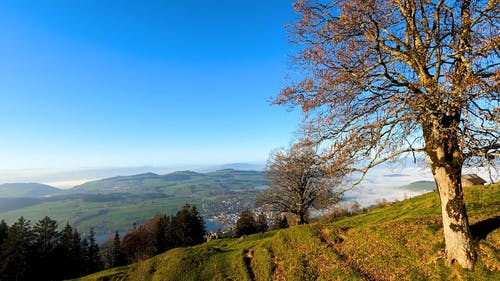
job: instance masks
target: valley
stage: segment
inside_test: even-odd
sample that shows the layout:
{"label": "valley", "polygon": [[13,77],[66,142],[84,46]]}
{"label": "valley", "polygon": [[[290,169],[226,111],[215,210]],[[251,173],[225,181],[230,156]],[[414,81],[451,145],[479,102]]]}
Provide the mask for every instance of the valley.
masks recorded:
{"label": "valley", "polygon": [[216,231],[221,225],[230,221],[245,208],[253,206],[253,198],[267,182],[262,171],[243,171],[226,169],[207,173],[199,173],[188,171],[183,171],[162,175],[150,173],[128,176],[115,177],[86,183],[70,189],[43,196],[30,198],[22,197],[6,197],[0,198],[0,218],[12,225],[21,215],[34,223],[43,217],[48,216],[57,221],[61,227],[68,222],[84,233],[92,227],[95,229],[96,235],[101,242],[117,230],[123,233],[130,229],[133,223],[141,224],[145,220],[157,213],[173,214],[186,203],[199,206],[207,222],[207,229]]}
{"label": "valley", "polygon": [[[198,206],[205,220],[208,231],[233,228],[240,212],[246,208],[253,208],[254,197],[268,184],[263,171],[224,169],[211,172],[201,173],[190,171],[179,171],[163,175],[152,173],[114,177],[88,182],[66,190],[58,189],[36,184],[17,184],[6,186],[0,194],[0,218],[12,225],[21,215],[34,223],[47,215],[58,222],[61,227],[68,222],[84,233],[93,227],[98,241],[103,241],[118,231],[124,233],[131,229],[133,222],[140,224],[157,213],[173,214],[186,203]],[[422,193],[433,189],[435,185],[427,180],[399,187],[393,191],[406,190]],[[352,200],[359,200],[363,194],[356,194],[356,197],[347,197],[341,205],[348,206]],[[28,186],[32,189],[11,190],[20,186]],[[42,187],[42,191],[32,190],[37,187]]]}

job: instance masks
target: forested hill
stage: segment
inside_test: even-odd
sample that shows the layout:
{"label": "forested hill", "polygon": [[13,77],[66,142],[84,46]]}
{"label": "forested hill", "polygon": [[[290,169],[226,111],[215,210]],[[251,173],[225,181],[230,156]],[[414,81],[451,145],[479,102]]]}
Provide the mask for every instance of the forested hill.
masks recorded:
{"label": "forested hill", "polygon": [[172,249],[160,255],[136,264],[104,271],[79,279],[83,281],[106,280],[288,280],[456,280],[500,280],[500,261],[498,256],[500,240],[500,219],[498,211],[500,204],[500,183],[488,186],[476,186],[465,188],[465,200],[473,234],[476,239],[478,247],[478,260],[473,271],[460,269],[459,265],[445,266],[443,253],[444,249],[440,204],[438,193],[432,192],[409,199],[384,206],[354,216],[337,218],[326,218],[320,222],[252,235],[241,238],[216,240],[193,247]]}

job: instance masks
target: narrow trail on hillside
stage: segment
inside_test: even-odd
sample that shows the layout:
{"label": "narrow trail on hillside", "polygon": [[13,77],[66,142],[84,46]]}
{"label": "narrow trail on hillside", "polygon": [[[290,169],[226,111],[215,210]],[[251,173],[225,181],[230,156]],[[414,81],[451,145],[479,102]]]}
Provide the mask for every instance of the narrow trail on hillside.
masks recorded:
{"label": "narrow trail on hillside", "polygon": [[243,260],[248,274],[251,281],[255,281],[255,275],[251,266],[251,262],[253,255],[251,251],[246,249],[243,254]]}
{"label": "narrow trail on hillside", "polygon": [[316,229],[316,233],[320,240],[327,245],[327,247],[333,251],[346,265],[354,271],[358,273],[364,280],[371,281],[380,281],[368,272],[362,268],[357,265],[351,258],[343,253],[338,245],[344,240],[340,237],[338,237],[339,241],[337,242],[331,240],[325,232],[321,229]]}

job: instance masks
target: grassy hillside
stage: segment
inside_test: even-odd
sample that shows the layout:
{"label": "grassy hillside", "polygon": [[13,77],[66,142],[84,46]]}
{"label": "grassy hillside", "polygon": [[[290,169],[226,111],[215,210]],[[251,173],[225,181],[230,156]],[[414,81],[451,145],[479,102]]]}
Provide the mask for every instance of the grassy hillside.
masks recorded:
{"label": "grassy hillside", "polygon": [[148,200],[139,198],[135,200],[130,198],[124,200],[102,201],[95,202],[87,200],[83,198],[75,199],[69,199],[53,202],[46,202],[15,210],[0,213],[0,218],[11,224],[17,220],[20,216],[30,219],[33,224],[45,216],[48,216],[59,222],[59,226],[63,226],[68,222],[83,232],[87,232],[93,226],[100,240],[104,239],[113,235],[115,230],[126,230],[131,228],[133,222],[137,222],[141,223],[146,219],[151,217],[158,212],[170,214],[174,214],[187,202],[194,205],[201,206],[201,199],[190,197],[173,197],[171,198],[159,198]]}
{"label": "grassy hillside", "polygon": [[42,184],[36,183],[7,183],[5,184],[0,184],[0,198],[26,197],[29,198],[41,197],[49,195],[54,195],[62,192],[62,190],[54,187]]}
{"label": "grassy hillside", "polygon": [[104,271],[77,280],[87,281],[102,280],[364,280],[500,280],[500,215],[500,183],[486,187],[480,186],[470,187],[465,190],[465,198],[473,232],[477,240],[479,257],[474,271],[461,270],[456,264],[450,267],[445,266],[443,256],[443,237],[438,194],[433,192],[372,210],[356,216],[324,220],[314,224],[292,227],[288,229],[268,232],[237,239],[227,239],[217,240],[193,247],[174,249],[148,260],[125,267]]}
{"label": "grassy hillside", "polygon": [[259,185],[264,185],[268,182],[264,179],[264,172],[260,171],[242,171],[227,169],[208,173],[198,173],[190,171],[183,171],[175,172],[164,175],[158,175],[153,173],[149,173],[129,176],[122,176],[89,182],[75,187],[69,191],[70,193],[101,194],[124,192],[136,194],[151,193],[158,193],[178,196],[203,195],[217,194],[231,191],[242,190],[255,187]]}

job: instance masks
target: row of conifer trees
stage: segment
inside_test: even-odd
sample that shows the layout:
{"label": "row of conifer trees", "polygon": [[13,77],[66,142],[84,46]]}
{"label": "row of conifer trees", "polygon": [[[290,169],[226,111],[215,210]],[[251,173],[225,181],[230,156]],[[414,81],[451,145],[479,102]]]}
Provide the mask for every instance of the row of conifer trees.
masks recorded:
{"label": "row of conifer trees", "polygon": [[61,231],[57,223],[49,217],[45,217],[32,226],[29,220],[21,217],[9,227],[2,219],[0,223],[0,280],[62,280],[82,276],[108,268],[129,264],[158,254],[175,247],[196,245],[204,241],[205,230],[204,221],[195,206],[186,205],[178,211],[176,215],[168,216],[164,214],[158,214],[138,227],[134,222],[132,230],[126,233],[121,240],[118,232],[100,246],[97,242],[93,228],[87,233],[80,233],[68,223]]}
{"label": "row of conifer trees", "polygon": [[22,217],[9,227],[2,219],[0,223],[0,280],[61,280],[81,276],[103,269],[98,246],[93,228],[87,233],[81,234],[69,224],[59,231],[57,222],[48,217],[43,218],[32,226],[29,220]]}
{"label": "row of conifer trees", "polygon": [[204,220],[195,206],[191,206],[186,203],[175,215],[157,214],[152,218],[146,221],[138,227],[134,222],[131,231],[125,234],[120,243],[118,232],[113,239],[109,239],[102,244],[102,250],[105,267],[114,267],[132,263],[145,259],[164,252],[167,250],[177,247],[193,246],[204,242],[204,236],[206,232]]}

